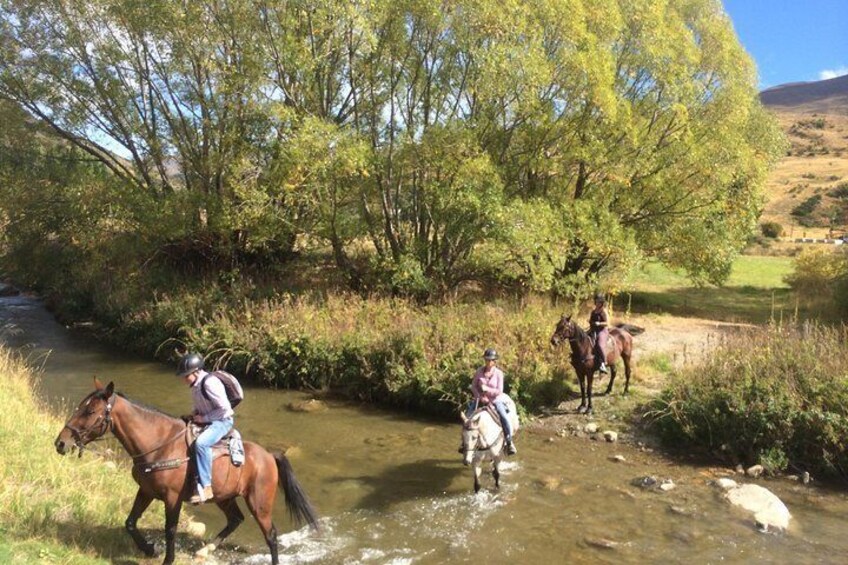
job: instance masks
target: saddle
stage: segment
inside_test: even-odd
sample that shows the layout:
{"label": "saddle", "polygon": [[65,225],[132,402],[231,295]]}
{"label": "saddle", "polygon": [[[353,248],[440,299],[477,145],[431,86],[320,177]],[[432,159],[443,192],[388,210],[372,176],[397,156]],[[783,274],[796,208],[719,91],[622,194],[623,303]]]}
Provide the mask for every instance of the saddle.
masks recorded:
{"label": "saddle", "polygon": [[[244,461],[244,450],[240,432],[237,429],[233,428],[212,447],[212,461],[225,455],[230,458],[233,465],[240,466]],[[206,426],[197,424],[192,422],[187,425],[186,436],[187,447],[192,448],[195,441]]]}

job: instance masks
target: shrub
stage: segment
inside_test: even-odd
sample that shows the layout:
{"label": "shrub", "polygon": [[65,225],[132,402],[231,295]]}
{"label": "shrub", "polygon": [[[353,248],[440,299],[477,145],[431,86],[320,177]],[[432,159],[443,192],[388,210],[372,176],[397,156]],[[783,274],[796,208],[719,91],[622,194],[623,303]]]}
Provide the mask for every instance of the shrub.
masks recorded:
{"label": "shrub", "polygon": [[694,444],[725,454],[731,463],[760,463],[773,472],[792,466],[825,475],[848,475],[848,378],[848,342],[845,330],[806,325],[799,327],[776,326],[742,335],[723,343],[710,358],[700,365],[687,368],[677,374],[663,391],[650,414],[652,423],[666,442]]}
{"label": "shrub", "polygon": [[769,221],[771,222],[764,222],[760,227],[762,235],[769,238],[777,238],[783,235],[783,228],[781,224],[777,222]]}
{"label": "shrub", "polygon": [[817,194],[816,195],[809,197],[800,204],[793,208],[791,215],[798,217],[805,217],[812,214],[818,206],[822,199],[821,195]]}

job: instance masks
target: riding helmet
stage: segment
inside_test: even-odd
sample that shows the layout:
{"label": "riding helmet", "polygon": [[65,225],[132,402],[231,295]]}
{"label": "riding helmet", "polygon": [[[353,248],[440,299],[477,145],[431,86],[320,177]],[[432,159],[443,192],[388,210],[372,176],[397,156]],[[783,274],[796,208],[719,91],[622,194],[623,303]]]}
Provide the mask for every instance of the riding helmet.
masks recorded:
{"label": "riding helmet", "polygon": [[498,359],[498,355],[495,349],[491,348],[487,348],[489,349],[486,349],[483,356],[485,360],[496,360]]}
{"label": "riding helmet", "polygon": [[596,293],[594,297],[594,301],[597,302],[605,303],[606,301],[606,297],[604,293]]}
{"label": "riding helmet", "polygon": [[184,377],[195,371],[203,369],[204,365],[204,360],[202,356],[196,353],[190,353],[183,356],[179,361],[176,374],[180,377]]}

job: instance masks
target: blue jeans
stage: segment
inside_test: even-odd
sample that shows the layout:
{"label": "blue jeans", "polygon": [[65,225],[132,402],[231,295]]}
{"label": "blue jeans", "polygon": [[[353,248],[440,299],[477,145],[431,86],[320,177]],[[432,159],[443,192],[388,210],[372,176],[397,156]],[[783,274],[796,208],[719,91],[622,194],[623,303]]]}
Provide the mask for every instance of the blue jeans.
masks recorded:
{"label": "blue jeans", "polygon": [[[512,431],[510,422],[507,413],[507,409],[505,403],[496,400],[493,405],[499,415],[504,432],[506,441],[511,442]],[[467,407],[466,414],[469,419],[477,407],[483,408],[486,405],[479,403],[475,400],[471,400]]]}
{"label": "blue jeans", "polygon": [[233,418],[225,418],[227,419],[212,421],[197,438],[195,444],[198,479],[199,483],[202,487],[211,486],[212,482],[211,472],[212,462],[212,446],[225,436],[229,432],[233,426]]}

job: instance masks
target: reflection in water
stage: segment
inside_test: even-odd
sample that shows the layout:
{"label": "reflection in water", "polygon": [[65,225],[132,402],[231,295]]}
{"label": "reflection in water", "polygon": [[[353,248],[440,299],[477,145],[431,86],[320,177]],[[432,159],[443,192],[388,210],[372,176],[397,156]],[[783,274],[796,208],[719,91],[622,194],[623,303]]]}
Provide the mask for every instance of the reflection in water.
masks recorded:
{"label": "reflection in water", "polygon": [[[236,412],[236,423],[245,437],[272,449],[286,449],[296,474],[322,517],[323,532],[316,535],[305,528],[294,531],[279,496],[274,518],[280,532],[282,563],[341,563],[548,562],[611,563],[678,562],[838,563],[848,551],[848,500],[844,494],[784,481],[763,482],[785,502],[794,518],[788,534],[759,535],[748,515],[733,511],[708,484],[712,474],[621,445],[524,433],[520,436],[521,454],[503,465],[502,489],[493,493],[491,475],[484,476],[482,492],[474,496],[472,475],[455,451],[459,440],[459,424],[428,422],[341,402],[327,401],[328,410],[311,413],[291,411],[288,406],[310,398],[304,393],[252,388]],[[24,296],[0,299],[0,327],[14,326],[15,331],[3,331],[3,340],[16,347],[26,347],[32,357],[43,359],[42,390],[50,402],[66,410],[92,389],[92,376],[114,381],[119,392],[173,414],[186,413],[191,405],[190,392],[173,374],[173,367],[120,355],[56,324],[38,302]],[[241,563],[270,563],[258,527],[249,518],[224,546],[240,550],[226,554]],[[190,510],[215,533],[226,522],[215,506]],[[633,480],[645,476],[674,479],[675,490],[642,489]],[[611,460],[620,453],[625,462]]]}

